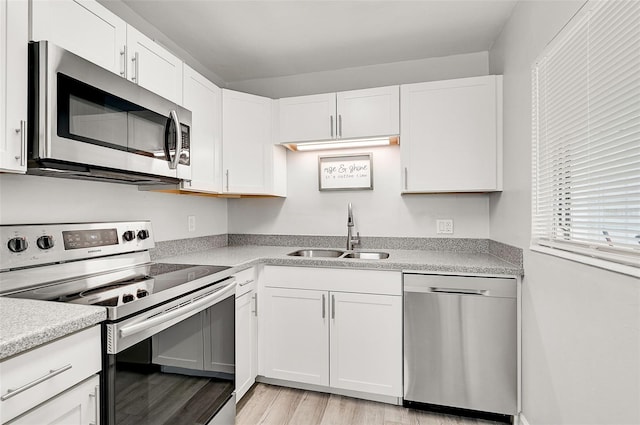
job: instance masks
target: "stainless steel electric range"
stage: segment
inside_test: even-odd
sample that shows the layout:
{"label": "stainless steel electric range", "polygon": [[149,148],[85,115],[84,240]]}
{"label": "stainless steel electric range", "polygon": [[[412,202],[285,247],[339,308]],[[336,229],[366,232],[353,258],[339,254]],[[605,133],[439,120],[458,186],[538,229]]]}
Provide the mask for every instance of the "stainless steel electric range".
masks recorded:
{"label": "stainless steel electric range", "polygon": [[101,376],[102,422],[111,425],[136,424],[160,425],[233,424],[235,415],[235,283],[229,267],[155,263],[151,261],[149,250],[155,247],[151,223],[147,221],[125,222],[26,225],[0,225],[0,235],[3,245],[0,250],[0,296],[104,306],[107,311],[107,320],[103,326],[103,368]]}

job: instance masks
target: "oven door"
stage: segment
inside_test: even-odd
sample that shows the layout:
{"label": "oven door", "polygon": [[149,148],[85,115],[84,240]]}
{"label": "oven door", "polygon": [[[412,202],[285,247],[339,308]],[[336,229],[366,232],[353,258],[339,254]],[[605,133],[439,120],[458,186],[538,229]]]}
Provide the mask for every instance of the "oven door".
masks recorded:
{"label": "oven door", "polygon": [[111,425],[133,424],[138,425],[205,425],[219,423],[235,416],[234,392],[235,388],[235,281],[230,278],[120,322],[107,324],[105,328],[107,352],[105,357],[103,390],[105,411],[104,423]]}
{"label": "oven door", "polygon": [[45,41],[30,44],[30,62],[31,142],[31,158],[39,160],[50,160],[181,179],[190,179],[189,136],[191,121],[191,112],[170,101],[59,47]]}

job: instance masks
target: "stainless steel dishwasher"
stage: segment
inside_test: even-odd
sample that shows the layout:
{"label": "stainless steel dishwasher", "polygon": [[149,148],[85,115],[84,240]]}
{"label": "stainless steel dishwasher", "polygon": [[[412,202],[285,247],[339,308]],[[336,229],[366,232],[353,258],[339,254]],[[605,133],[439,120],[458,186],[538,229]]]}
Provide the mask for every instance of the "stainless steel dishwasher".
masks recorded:
{"label": "stainless steel dishwasher", "polygon": [[487,412],[503,415],[515,415],[517,408],[517,307],[516,300],[517,288],[515,279],[460,276],[448,276],[406,273],[404,279],[404,405],[418,407],[434,407],[445,406],[477,412]]}

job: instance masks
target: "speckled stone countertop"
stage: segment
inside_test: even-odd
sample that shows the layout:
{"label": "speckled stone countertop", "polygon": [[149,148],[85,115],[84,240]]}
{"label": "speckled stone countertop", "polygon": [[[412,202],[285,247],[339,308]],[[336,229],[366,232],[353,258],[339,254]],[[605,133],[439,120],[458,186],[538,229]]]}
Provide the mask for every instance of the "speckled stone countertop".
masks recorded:
{"label": "speckled stone countertop", "polygon": [[0,297],[0,360],[1,360],[91,326],[106,320],[106,311],[103,307],[87,306],[74,304]]}
{"label": "speckled stone countertop", "polygon": [[217,248],[160,259],[159,262],[173,263],[231,266],[239,270],[258,264],[322,267],[390,270],[409,271],[429,271],[447,273],[472,273],[498,275],[520,276],[524,274],[523,267],[512,264],[493,255],[486,253],[410,250],[376,249],[390,254],[388,259],[376,260],[294,257],[285,255],[301,248],[297,247],[269,246],[254,246],[248,245]]}

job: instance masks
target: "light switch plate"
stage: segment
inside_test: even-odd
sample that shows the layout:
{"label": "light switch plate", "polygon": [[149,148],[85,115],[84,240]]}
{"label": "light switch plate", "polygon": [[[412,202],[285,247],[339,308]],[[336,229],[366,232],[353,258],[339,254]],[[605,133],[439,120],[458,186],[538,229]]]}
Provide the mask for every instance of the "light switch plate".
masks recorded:
{"label": "light switch plate", "polygon": [[188,218],[188,231],[190,232],[194,232],[196,229],[196,217],[193,215],[189,215]]}
{"label": "light switch plate", "polygon": [[452,234],[454,233],[453,226],[453,220],[451,219],[440,219],[436,221],[437,230],[437,234]]}

